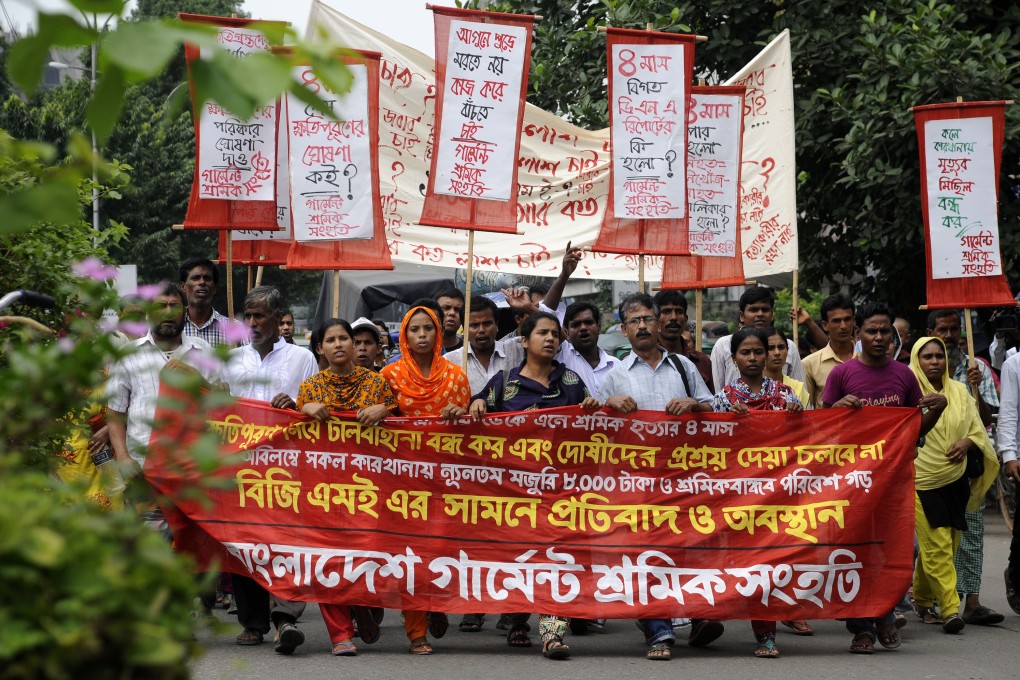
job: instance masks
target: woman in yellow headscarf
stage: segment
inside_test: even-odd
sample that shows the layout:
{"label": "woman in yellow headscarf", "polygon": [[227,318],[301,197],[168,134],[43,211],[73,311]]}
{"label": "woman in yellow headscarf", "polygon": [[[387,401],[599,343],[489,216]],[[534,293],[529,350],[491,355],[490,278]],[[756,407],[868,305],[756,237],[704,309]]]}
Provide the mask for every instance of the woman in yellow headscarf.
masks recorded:
{"label": "woman in yellow headscarf", "polygon": [[[914,573],[913,590],[916,613],[927,623],[941,623],[945,633],[959,633],[965,624],[958,614],[960,600],[956,588],[957,577],[953,559],[959,544],[961,532],[966,530],[965,510],[977,510],[998,471],[999,464],[993,447],[980,418],[975,401],[965,385],[950,378],[945,346],[941,338],[925,337],[917,341],[911,353],[910,367],[916,376],[924,394],[940,393],[946,397],[948,404],[935,425],[927,434],[923,446],[918,449],[915,461],[915,527],[919,551]],[[936,601],[942,616],[940,620],[934,608]]]}

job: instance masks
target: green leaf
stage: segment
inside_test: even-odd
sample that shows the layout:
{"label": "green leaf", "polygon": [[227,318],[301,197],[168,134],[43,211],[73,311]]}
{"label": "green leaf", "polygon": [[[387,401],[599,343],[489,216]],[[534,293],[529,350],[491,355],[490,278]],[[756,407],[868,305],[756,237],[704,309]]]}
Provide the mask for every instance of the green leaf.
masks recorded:
{"label": "green leaf", "polygon": [[45,68],[51,58],[50,53],[51,47],[73,47],[90,45],[93,40],[97,39],[97,33],[88,27],[80,24],[73,18],[68,15],[40,13],[38,17],[38,26],[36,34],[17,41],[10,47],[8,58],[8,71],[15,83],[29,94],[34,93],[40,82]]}
{"label": "green leaf", "polygon": [[103,40],[100,52],[100,69],[105,70],[114,66],[122,70],[131,81],[149,79],[163,72],[171,59],[176,55],[179,48],[178,36],[167,30],[163,22],[145,21],[143,22],[125,22]]}
{"label": "green leaf", "polygon": [[78,196],[76,184],[57,182],[45,182],[22,188],[0,197],[0,213],[5,217],[0,222],[0,234],[22,232],[37,224],[44,223],[60,226],[71,224],[81,220],[82,215],[78,206]]}
{"label": "green leaf", "polygon": [[91,128],[100,142],[105,142],[116,124],[124,105],[127,85],[122,70],[112,67],[102,72],[86,109],[86,117]]}

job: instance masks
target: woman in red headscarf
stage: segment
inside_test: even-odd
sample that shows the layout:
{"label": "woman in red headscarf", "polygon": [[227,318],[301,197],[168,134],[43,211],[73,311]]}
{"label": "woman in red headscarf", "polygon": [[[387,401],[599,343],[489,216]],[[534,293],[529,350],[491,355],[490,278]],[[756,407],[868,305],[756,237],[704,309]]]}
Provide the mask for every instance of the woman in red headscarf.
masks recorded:
{"label": "woman in red headscarf", "polygon": [[[396,361],[382,368],[381,373],[395,396],[400,414],[406,416],[437,416],[445,418],[456,418],[466,413],[471,395],[468,379],[462,368],[451,363],[442,356],[443,348],[441,330],[437,315],[425,306],[410,309],[402,321],[399,338],[401,355]],[[437,613],[431,614],[424,611],[404,611],[405,631],[411,643],[410,652],[417,655],[431,654],[433,650],[425,633],[430,630],[435,637],[441,637],[448,625],[446,614]]]}

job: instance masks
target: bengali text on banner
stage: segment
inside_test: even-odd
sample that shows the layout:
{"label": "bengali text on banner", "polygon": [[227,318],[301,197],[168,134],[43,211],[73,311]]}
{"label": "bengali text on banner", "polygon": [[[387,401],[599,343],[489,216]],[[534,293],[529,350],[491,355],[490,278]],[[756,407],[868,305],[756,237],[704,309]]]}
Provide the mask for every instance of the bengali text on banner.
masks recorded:
{"label": "bengali text on banner", "polygon": [[834,409],[802,413],[708,414],[678,417],[644,411],[626,415],[573,408],[493,415],[481,423],[388,417],[384,426],[364,427],[343,413],[324,423],[245,400],[198,418],[223,442],[224,463],[200,495],[195,493],[200,478],[210,478],[182,453],[189,427],[179,412],[158,412],[159,430],[175,432],[174,438],[153,437],[145,474],[162,495],[178,548],[197,554],[202,569],[218,558],[222,570],[252,576],[280,598],[450,612],[543,611],[586,617],[690,616],[738,619],[828,618],[883,615],[899,600],[911,580],[913,533],[912,460],[920,423],[917,410],[892,408]]}

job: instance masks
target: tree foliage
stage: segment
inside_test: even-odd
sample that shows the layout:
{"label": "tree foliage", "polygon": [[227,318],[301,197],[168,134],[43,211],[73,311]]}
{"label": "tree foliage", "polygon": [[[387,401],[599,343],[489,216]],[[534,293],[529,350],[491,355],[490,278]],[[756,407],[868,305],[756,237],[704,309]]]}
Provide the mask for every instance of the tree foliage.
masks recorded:
{"label": "tree foliage", "polygon": [[[650,22],[660,31],[693,32],[709,37],[696,47],[695,73],[712,82],[735,73],[781,30],[790,29],[793,55],[797,148],[799,225],[802,281],[814,288],[847,283],[857,296],[886,299],[904,312],[924,302],[923,226],[920,213],[919,160],[910,106],[946,101],[1011,98],[1020,65],[1020,6],[1007,0],[943,2],[939,0],[890,0],[872,11],[852,0],[817,3],[784,1],[734,3],[723,0],[604,0],[580,3],[564,0],[504,0],[492,9],[544,15],[536,26],[528,100],[588,128],[606,126],[605,39],[594,30],[599,24],[642,29]],[[1016,175],[1003,174],[1000,187],[1000,233],[1003,253],[1010,254],[1020,243],[1017,226],[1020,209]],[[1003,168],[1011,174],[1020,160],[1020,108],[1008,109]],[[1011,277],[1020,277],[1020,267],[1006,263]]]}

